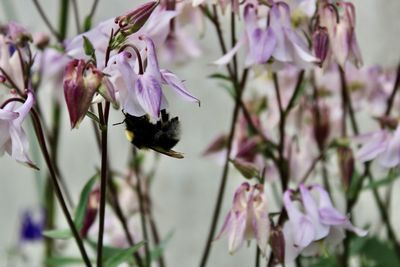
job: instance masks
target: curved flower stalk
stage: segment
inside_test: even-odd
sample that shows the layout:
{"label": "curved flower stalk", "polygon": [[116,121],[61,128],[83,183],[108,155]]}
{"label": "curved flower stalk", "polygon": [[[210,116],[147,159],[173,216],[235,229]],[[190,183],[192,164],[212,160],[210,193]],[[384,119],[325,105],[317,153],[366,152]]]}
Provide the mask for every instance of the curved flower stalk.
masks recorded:
{"label": "curved flower stalk", "polygon": [[25,103],[17,108],[15,108],[15,102],[10,102],[0,109],[0,155],[3,155],[5,151],[15,160],[19,162],[27,165],[33,168],[37,168],[34,164],[30,159],[28,155],[29,145],[27,137],[22,127],[22,124],[29,113],[34,103],[34,98],[33,93],[29,90]]}
{"label": "curved flower stalk", "polygon": [[[146,47],[148,64],[144,71],[141,67],[142,65],[141,58],[135,57],[129,52],[124,51],[109,59],[113,63],[103,71],[109,74],[110,85],[118,89],[119,94],[124,111],[134,116],[140,116],[148,114],[154,118],[158,118],[161,110],[167,105],[166,100],[162,92],[162,85],[167,84],[179,95],[186,100],[199,103],[199,100],[190,94],[186,89],[182,81],[176,75],[169,71],[164,69],[160,69],[155,49],[154,42],[148,37],[143,36],[142,40],[146,43]],[[137,74],[135,67],[136,64],[140,66]]]}
{"label": "curved flower stalk", "polygon": [[233,201],[233,205],[226,217],[221,230],[215,240],[220,239],[223,235],[227,235],[229,240],[229,251],[232,255],[242,246],[244,241],[253,239],[257,239],[257,244],[262,254],[265,255],[268,243],[270,227],[270,223],[268,215],[268,208],[262,185],[257,184],[251,187],[249,183],[245,182],[236,190]]}
{"label": "curved flower stalk", "polygon": [[[314,185],[307,187],[301,183],[300,188],[301,203],[302,211],[297,207],[292,199],[293,191],[289,190],[284,193],[284,206],[287,212],[289,219],[284,225],[283,230],[285,241],[285,263],[287,264],[293,261],[301,253],[308,255],[316,255],[320,254],[320,247],[317,242],[323,242],[326,247],[334,247],[340,243],[345,236],[344,230],[351,231],[360,236],[367,236],[367,231],[354,227],[351,223],[348,217],[339,212],[333,205],[329,195],[324,188],[318,185]],[[311,191],[316,191],[319,196],[318,203],[311,194]]]}

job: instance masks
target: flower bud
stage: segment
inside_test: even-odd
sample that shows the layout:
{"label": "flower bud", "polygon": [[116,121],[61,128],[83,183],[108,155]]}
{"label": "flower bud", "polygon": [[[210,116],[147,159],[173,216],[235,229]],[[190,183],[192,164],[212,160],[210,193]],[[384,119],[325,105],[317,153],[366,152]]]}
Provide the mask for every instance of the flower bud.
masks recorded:
{"label": "flower bud", "polygon": [[236,169],[246,178],[249,179],[256,178],[260,177],[260,172],[258,168],[255,164],[244,160],[239,158],[238,158],[231,160],[231,161]]}
{"label": "flower bud", "polygon": [[219,152],[227,147],[228,137],[227,135],[220,135],[209,145],[203,153],[203,157],[204,156],[210,155],[214,153]]}
{"label": "flower bud", "polygon": [[90,193],[87,205],[82,227],[80,231],[80,236],[85,238],[90,228],[93,224],[96,218],[98,209],[100,193],[100,192],[99,188],[95,189]]}
{"label": "flower bud", "polygon": [[23,27],[17,23],[15,22],[9,22],[7,25],[7,36],[15,43],[24,43],[32,40],[32,37],[30,33]]}
{"label": "flower bud", "polygon": [[313,48],[315,55],[319,60],[319,61],[318,65],[321,67],[327,56],[329,49],[329,36],[326,28],[322,27],[320,27],[314,32],[313,37],[313,42],[312,40],[313,45]]}
{"label": "flower bud", "polygon": [[50,40],[49,36],[46,33],[41,32],[33,34],[33,43],[37,48],[42,49],[46,48],[50,41]]}
{"label": "flower bud", "polygon": [[330,116],[329,109],[327,106],[323,105],[319,105],[319,107],[316,103],[313,107],[313,120],[314,138],[320,150],[323,150],[325,146],[329,136],[330,132]]}
{"label": "flower bud", "polygon": [[157,1],[152,1],[142,5],[135,9],[124,15],[119,16],[115,19],[115,23],[119,25],[119,26],[124,32],[128,34],[132,34],[138,31],[146,22],[156,7],[157,7],[158,3]]}
{"label": "flower bud", "polygon": [[345,188],[347,189],[351,183],[351,179],[353,175],[354,169],[354,158],[352,150],[349,147],[345,146],[340,146],[337,150],[339,165],[342,182]]}
{"label": "flower bud", "polygon": [[273,254],[275,258],[279,263],[283,264],[285,257],[285,241],[282,229],[280,226],[275,226],[271,228],[270,237],[271,247]]}
{"label": "flower bud", "polygon": [[75,59],[67,64],[64,75],[64,94],[68,109],[72,128],[78,127],[80,122],[85,116],[90,106],[93,96],[100,85],[104,75],[91,64],[87,65],[84,61]]}

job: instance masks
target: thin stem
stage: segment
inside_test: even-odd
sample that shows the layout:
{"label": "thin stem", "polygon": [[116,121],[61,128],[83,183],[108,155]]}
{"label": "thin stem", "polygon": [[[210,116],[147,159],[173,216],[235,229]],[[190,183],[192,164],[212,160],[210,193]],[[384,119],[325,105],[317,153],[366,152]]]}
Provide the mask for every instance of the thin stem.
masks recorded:
{"label": "thin stem", "polygon": [[144,205],[145,199],[143,192],[141,183],[142,183],[140,175],[136,170],[137,184],[136,188],[139,200],[140,217],[142,230],[143,237],[146,242],[144,245],[145,247],[146,262],[146,266],[150,266],[150,262],[151,260],[150,255],[149,242],[148,233],[146,225],[146,213]]}
{"label": "thin stem", "polygon": [[81,33],[80,25],[79,10],[77,3],[77,1],[75,0],[71,0],[73,8],[75,20],[76,27],[77,33]]}
{"label": "thin stem", "polygon": [[69,5],[69,0],[60,0],[59,22],[59,41],[63,41],[66,37],[67,35],[68,23]]}
{"label": "thin stem", "polygon": [[52,34],[56,37],[58,41],[61,41],[63,38],[61,36],[55,29],[50,22],[48,18],[44,12],[38,0],[32,0],[34,4],[42,19]]}
{"label": "thin stem", "polygon": [[[89,14],[86,19],[87,19],[91,20],[94,15],[99,2],[99,0],[94,0]],[[86,25],[85,24],[85,28],[84,30],[86,31],[90,29],[86,28]]]}
{"label": "thin stem", "polygon": [[107,149],[108,145],[108,118],[110,103],[107,101],[105,105],[104,115],[103,112],[102,103],[98,103],[98,109],[99,117],[101,125],[101,142],[102,146],[101,155],[101,172],[100,195],[99,222],[99,227],[97,247],[97,266],[99,267],[103,266],[103,244],[104,226],[105,208],[106,200],[107,178],[107,165],[108,153]]}
{"label": "thin stem", "polygon": [[397,68],[396,77],[394,85],[390,96],[387,101],[387,106],[385,111],[385,115],[388,116],[389,116],[393,107],[394,102],[397,91],[400,86],[400,63]]}
{"label": "thin stem", "polygon": [[[149,211],[149,221],[151,233],[155,244],[158,245],[160,244],[160,239],[157,226],[151,211],[151,208]],[[166,266],[165,261],[163,254],[161,254],[158,260],[159,267],[164,267]]]}
{"label": "thin stem", "polygon": [[260,267],[260,260],[261,256],[260,258],[261,255],[260,250],[256,244],[256,250],[255,263],[255,267]]}
{"label": "thin stem", "polygon": [[354,109],[352,103],[351,96],[349,95],[347,83],[345,75],[343,68],[339,66],[340,79],[341,83],[341,87],[343,106],[344,118],[342,123],[344,124],[344,128],[346,123],[345,115],[346,117],[346,112],[344,111],[348,110],[348,112],[353,130],[354,134],[357,135],[359,134],[359,128],[356,121]]}
{"label": "thin stem", "polygon": [[90,267],[91,265],[90,261],[86,252],[81,238],[80,237],[75,225],[69,212],[65,201],[59,184],[57,179],[55,170],[52,164],[51,158],[47,148],[41,125],[40,120],[36,112],[32,108],[31,112],[33,120],[34,127],[44,158],[50,173],[52,183],[57,197],[65,217],[66,217],[67,221],[72,232],[81,254],[86,266]]}

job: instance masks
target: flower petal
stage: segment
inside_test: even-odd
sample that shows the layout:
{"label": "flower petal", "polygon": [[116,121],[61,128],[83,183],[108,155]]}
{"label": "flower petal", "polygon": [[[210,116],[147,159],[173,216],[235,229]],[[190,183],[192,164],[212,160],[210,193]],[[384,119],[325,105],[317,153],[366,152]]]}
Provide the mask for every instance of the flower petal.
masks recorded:
{"label": "flower petal", "polygon": [[181,96],[183,98],[188,101],[200,103],[200,101],[188,92],[185,87],[182,81],[173,73],[167,70],[162,69],[160,71],[163,82],[164,82],[170,86],[174,89],[174,92]]}
{"label": "flower petal", "polygon": [[146,74],[139,76],[134,87],[136,88],[135,92],[139,103],[146,112],[155,118],[159,117],[161,102],[162,94],[161,90],[161,86],[158,80],[154,77],[148,74]]}

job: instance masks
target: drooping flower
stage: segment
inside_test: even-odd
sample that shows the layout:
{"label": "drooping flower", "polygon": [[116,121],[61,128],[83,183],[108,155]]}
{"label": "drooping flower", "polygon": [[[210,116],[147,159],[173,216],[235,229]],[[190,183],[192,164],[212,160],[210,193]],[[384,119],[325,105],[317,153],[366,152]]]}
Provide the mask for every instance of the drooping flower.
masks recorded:
{"label": "drooping flower", "polygon": [[94,65],[90,63],[88,64],[84,61],[75,59],[68,63],[65,70],[64,79],[64,94],[70,118],[71,128],[76,128],[85,116],[89,108],[95,93],[102,81],[103,75],[100,71],[96,69]]}
{"label": "drooping flower", "polygon": [[[285,264],[292,262],[301,252],[307,255],[318,254],[320,249],[316,244],[316,241],[323,241],[328,246],[335,247],[345,237],[344,230],[351,231],[360,236],[365,236],[367,232],[352,225],[348,217],[339,212],[333,205],[328,193],[320,185],[313,185],[308,187],[302,184],[300,185],[301,205],[302,211],[295,204],[292,199],[293,191],[289,190],[284,193],[284,205],[288,215],[289,219],[285,224],[283,230],[285,238]],[[317,203],[311,194],[311,190],[317,191],[319,198]]]}
{"label": "drooping flower", "polygon": [[391,168],[396,166],[400,164],[400,126],[397,126],[396,131],[392,132],[387,129],[383,129],[358,136],[354,138],[355,141],[362,144],[361,148],[356,152],[356,158],[362,162],[365,162],[376,159],[381,166],[385,168]]}
{"label": "drooping flower", "polygon": [[252,4],[247,4],[244,9],[244,15],[245,31],[236,44],[229,52],[222,57],[213,63],[219,65],[223,65],[228,63],[239,50],[243,46],[247,55],[245,63],[246,66],[257,64],[262,64],[268,61],[277,45],[276,41],[276,37],[272,29],[273,28],[268,27],[265,29],[260,28],[258,25],[257,8]]}
{"label": "drooping flower", "polygon": [[123,108],[126,112],[134,116],[140,116],[148,114],[157,119],[161,110],[167,105],[166,100],[162,92],[162,85],[167,84],[179,95],[186,100],[199,103],[199,100],[191,95],[186,89],[182,81],[173,73],[167,70],[158,68],[159,66],[154,44],[150,38],[143,36],[142,40],[146,42],[147,60],[148,64],[145,70],[142,69],[136,70],[134,65],[142,66],[141,58],[135,57],[129,52],[123,51],[110,59],[111,63],[104,71],[110,75],[109,79],[114,88],[118,88],[119,93]]}
{"label": "drooping flower", "polygon": [[362,59],[355,32],[355,21],[356,21],[354,4],[343,1],[338,1],[336,4],[338,8],[336,8],[328,4],[323,5],[319,12],[321,20],[320,21],[322,27],[326,27],[329,35],[329,40],[331,49],[336,62],[344,68],[347,61],[350,61],[358,67],[362,65]]}
{"label": "drooping flower", "polygon": [[22,124],[29,113],[34,103],[34,98],[33,93],[29,91],[26,100],[24,104],[15,109],[15,102],[11,102],[6,105],[0,109],[0,155],[2,155],[6,152],[14,159],[19,162],[26,164],[33,168],[37,168],[32,162],[28,156],[29,146],[28,140],[26,135],[22,127]]}
{"label": "drooping flower", "polygon": [[236,190],[233,201],[233,205],[226,217],[220,232],[216,239],[220,239],[223,235],[227,235],[229,240],[229,252],[232,253],[236,252],[242,245],[245,240],[257,239],[257,244],[262,254],[265,255],[268,243],[270,226],[270,221],[269,221],[267,204],[262,185],[258,184],[251,187],[249,183],[245,182]]}

